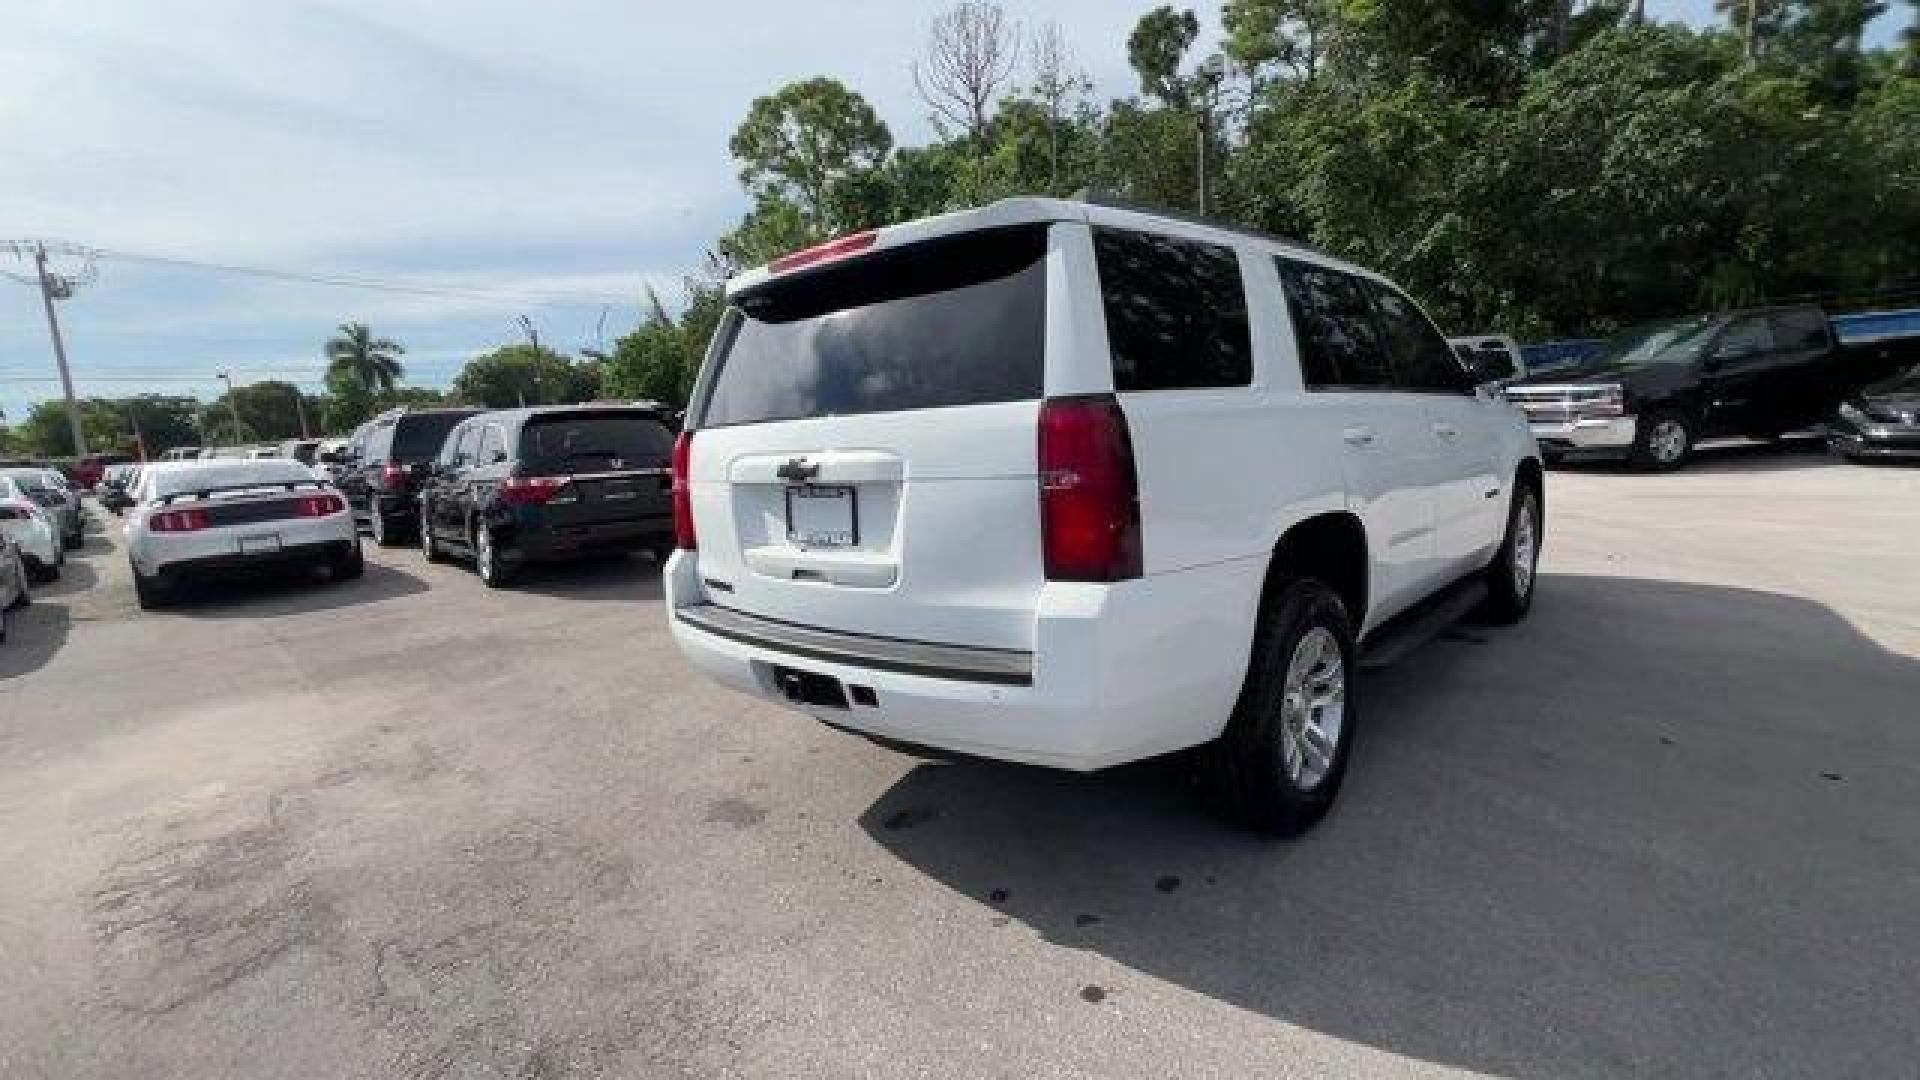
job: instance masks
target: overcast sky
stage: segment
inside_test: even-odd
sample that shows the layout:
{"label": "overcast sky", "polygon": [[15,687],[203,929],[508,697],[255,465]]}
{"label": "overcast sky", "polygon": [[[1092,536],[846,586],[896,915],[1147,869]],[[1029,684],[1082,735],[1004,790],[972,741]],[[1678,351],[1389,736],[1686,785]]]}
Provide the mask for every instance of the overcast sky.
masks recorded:
{"label": "overcast sky", "polygon": [[[651,281],[673,302],[679,277],[744,208],[725,142],[752,99],[798,77],[833,75],[868,97],[902,143],[924,140],[929,129],[907,72],[944,0],[733,0],[725,5],[643,0],[345,0],[320,4],[254,0],[8,0],[0,60],[0,240],[46,236],[118,252],[473,288],[484,294],[428,296],[295,284],[111,259],[61,312],[80,393],[117,395],[147,390],[213,395],[213,372],[228,367],[242,380],[281,376],[317,389],[321,343],[338,322],[358,319],[407,344],[410,381],[442,386],[468,356],[516,338],[515,315],[532,314],[545,341],[569,352],[624,333],[635,320],[634,304],[605,306],[597,296],[634,296]],[[1123,41],[1148,0],[1009,0],[1004,6],[1026,25],[1059,21],[1103,98],[1133,92]],[[53,369],[36,292],[0,278],[0,409],[17,422],[33,400],[58,395]],[[1712,0],[1650,0],[1651,15],[1704,21]],[[1887,41],[1898,27],[1888,18],[1873,36]],[[0,253],[0,272],[29,268]]]}

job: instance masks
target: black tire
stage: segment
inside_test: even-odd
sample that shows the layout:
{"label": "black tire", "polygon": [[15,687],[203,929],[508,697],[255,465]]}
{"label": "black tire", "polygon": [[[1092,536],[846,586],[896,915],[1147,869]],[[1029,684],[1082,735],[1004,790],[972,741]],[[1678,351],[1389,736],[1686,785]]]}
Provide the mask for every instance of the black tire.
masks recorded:
{"label": "black tire", "polygon": [[44,584],[56,581],[61,577],[61,569],[60,562],[50,564],[41,563],[29,569],[29,577],[36,583]]}
{"label": "black tire", "polygon": [[445,562],[446,557],[440,548],[431,526],[431,506],[423,502],[420,513],[420,522],[418,529],[420,545],[423,557],[429,563]]}
{"label": "black tire", "polygon": [[675,549],[675,544],[654,544],[647,549],[656,563],[663,567]]}
{"label": "black tire", "polygon": [[[1529,477],[1516,481],[1503,541],[1486,570],[1487,595],[1481,606],[1481,616],[1488,621],[1499,624],[1514,624],[1525,618],[1529,612],[1537,584],[1537,564],[1544,533],[1543,503],[1538,483]],[[1520,572],[1516,550],[1523,542],[1527,545],[1525,574]],[[1529,519],[1530,531],[1522,532],[1523,513]]]}
{"label": "black tire", "polygon": [[354,580],[363,577],[365,569],[364,554],[357,540],[346,554],[334,558],[329,565],[330,576],[337,581]]}
{"label": "black tire", "polygon": [[84,533],[80,533],[69,536],[63,538],[63,545],[65,550],[78,550],[84,547],[85,541]]}
{"label": "black tire", "polygon": [[174,585],[160,577],[148,578],[134,566],[132,573],[138,606],[143,610],[153,610],[165,607],[172,603],[176,597],[176,591]]}
{"label": "black tire", "polygon": [[[1217,809],[1232,821],[1264,833],[1286,837],[1300,834],[1320,820],[1332,806],[1343,778],[1358,719],[1352,626],[1344,606],[1332,589],[1316,579],[1300,578],[1275,584],[1262,610],[1243,689],[1223,735],[1202,750],[1201,759],[1207,786]],[[1312,776],[1310,764],[1295,768],[1297,736],[1299,717],[1290,717],[1282,699],[1288,695],[1289,676],[1297,661],[1325,654],[1329,640],[1340,661],[1338,727],[1329,761]],[[1309,709],[1317,731],[1325,715]],[[1306,671],[1321,670],[1311,663]]]}
{"label": "black tire", "polygon": [[376,545],[382,548],[390,548],[400,542],[398,533],[393,522],[376,505],[371,511],[369,517],[369,531]]}
{"label": "black tire", "polygon": [[1673,471],[1682,468],[1692,457],[1695,446],[1695,431],[1691,419],[1679,411],[1657,410],[1641,416],[1636,425],[1636,432],[1631,461],[1641,468],[1660,471]]}
{"label": "black tire", "polygon": [[482,524],[476,528],[474,535],[473,552],[476,573],[487,587],[495,589],[505,588],[512,584],[516,568],[500,557],[489,528]]}

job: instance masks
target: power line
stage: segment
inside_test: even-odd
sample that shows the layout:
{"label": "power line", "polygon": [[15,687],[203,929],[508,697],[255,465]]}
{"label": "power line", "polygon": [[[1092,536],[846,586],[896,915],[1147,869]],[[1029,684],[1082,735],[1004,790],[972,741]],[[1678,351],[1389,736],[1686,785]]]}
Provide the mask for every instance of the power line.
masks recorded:
{"label": "power line", "polygon": [[101,248],[90,250],[101,259],[183,268],[287,282],[442,298],[521,304],[565,304],[592,305],[637,303],[643,283],[631,294],[576,290],[518,289],[388,280],[359,275],[300,271],[225,263]]}

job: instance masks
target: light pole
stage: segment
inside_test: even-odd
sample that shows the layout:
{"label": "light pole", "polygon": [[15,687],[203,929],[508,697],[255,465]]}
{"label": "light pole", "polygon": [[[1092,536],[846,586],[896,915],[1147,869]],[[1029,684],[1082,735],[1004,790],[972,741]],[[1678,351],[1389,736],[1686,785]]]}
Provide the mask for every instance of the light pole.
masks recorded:
{"label": "light pole", "polygon": [[233,381],[230,373],[226,371],[219,371],[216,376],[226,384],[230,414],[233,427],[233,436],[235,445],[243,441],[241,420],[237,408]]}

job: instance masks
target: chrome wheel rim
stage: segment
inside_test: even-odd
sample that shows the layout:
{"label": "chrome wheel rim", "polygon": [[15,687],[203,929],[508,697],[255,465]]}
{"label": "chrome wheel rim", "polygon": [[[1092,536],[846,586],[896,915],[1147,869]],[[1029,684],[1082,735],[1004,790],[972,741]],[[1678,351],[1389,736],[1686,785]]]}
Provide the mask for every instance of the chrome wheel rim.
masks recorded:
{"label": "chrome wheel rim", "polygon": [[1538,552],[1538,541],[1534,498],[1531,491],[1523,491],[1514,526],[1512,574],[1516,595],[1523,598],[1528,594],[1534,579]]}
{"label": "chrome wheel rim", "polygon": [[423,505],[422,509],[420,527],[420,535],[421,547],[423,554],[430,558],[435,554],[435,542],[427,515],[426,507]]}
{"label": "chrome wheel rim", "polygon": [[478,531],[476,542],[476,560],[478,572],[484,581],[493,579],[494,561],[493,549],[489,531],[483,528]]}
{"label": "chrome wheel rim", "polygon": [[1663,463],[1671,463],[1678,460],[1684,451],[1686,440],[1686,432],[1684,426],[1676,420],[1666,419],[1656,424],[1650,435],[1650,446],[1655,459]]}
{"label": "chrome wheel rim", "polygon": [[1338,641],[1329,629],[1317,626],[1308,631],[1295,646],[1287,671],[1281,706],[1281,734],[1283,765],[1289,780],[1297,790],[1310,791],[1318,787],[1332,771],[1336,763],[1344,724],[1345,682],[1344,660]]}

